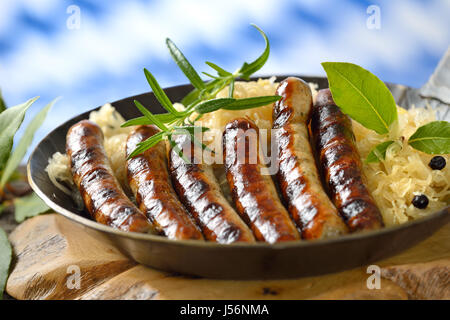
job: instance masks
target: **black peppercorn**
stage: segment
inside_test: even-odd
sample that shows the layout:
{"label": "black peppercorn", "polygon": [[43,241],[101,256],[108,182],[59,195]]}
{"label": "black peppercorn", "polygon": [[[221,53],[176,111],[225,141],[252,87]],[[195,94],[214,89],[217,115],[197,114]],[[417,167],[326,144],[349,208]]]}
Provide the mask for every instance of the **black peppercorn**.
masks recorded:
{"label": "black peppercorn", "polygon": [[412,201],[412,204],[417,208],[421,209],[425,209],[428,205],[429,201],[427,197],[427,196],[423,195],[415,195]]}
{"label": "black peppercorn", "polygon": [[440,156],[435,156],[430,160],[429,165],[429,167],[434,170],[442,170],[446,165],[446,161],[444,157]]}

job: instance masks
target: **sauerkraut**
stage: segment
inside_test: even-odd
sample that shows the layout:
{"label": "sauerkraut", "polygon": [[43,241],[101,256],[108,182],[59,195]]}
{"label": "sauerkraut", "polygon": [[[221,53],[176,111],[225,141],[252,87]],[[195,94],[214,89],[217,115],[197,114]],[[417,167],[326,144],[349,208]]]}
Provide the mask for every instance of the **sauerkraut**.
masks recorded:
{"label": "sauerkraut", "polygon": [[[385,224],[389,226],[406,222],[410,220],[425,216],[448,205],[450,193],[450,176],[449,165],[441,170],[433,170],[427,165],[433,156],[416,150],[410,146],[407,141],[417,128],[436,119],[435,111],[430,108],[413,108],[406,110],[398,107],[398,133],[402,138],[387,149],[385,160],[378,163],[363,164],[364,173],[367,179],[367,185],[382,213]],[[354,121],[353,126],[361,158],[365,159],[373,147],[387,139],[379,135],[373,131],[366,128]],[[430,201],[426,209],[419,209],[413,206],[412,202],[413,196],[421,194],[426,195]],[[448,163],[448,155],[442,155]]]}

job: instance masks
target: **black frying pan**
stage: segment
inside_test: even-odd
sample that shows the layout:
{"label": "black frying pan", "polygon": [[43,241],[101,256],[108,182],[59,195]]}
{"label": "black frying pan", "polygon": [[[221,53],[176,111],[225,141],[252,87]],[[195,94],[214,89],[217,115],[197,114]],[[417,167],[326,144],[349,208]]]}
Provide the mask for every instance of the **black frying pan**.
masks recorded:
{"label": "black frying pan", "polygon": [[[55,129],[40,142],[31,155],[28,165],[28,172],[30,183],[33,189],[52,209],[73,221],[84,226],[86,231],[113,243],[132,259],[145,265],[167,271],[205,277],[229,279],[275,279],[317,275],[339,271],[371,263],[398,253],[414,245],[430,236],[438,229],[450,221],[450,206],[427,217],[401,225],[367,233],[347,235],[333,240],[299,241],[274,244],[259,243],[255,244],[235,244],[225,245],[208,242],[170,240],[161,236],[125,232],[114,229],[91,220],[86,212],[78,210],[72,199],[53,185],[45,171],[49,159],[56,151],[65,153],[65,138],[69,127],[82,119],[88,119],[90,110],[68,121]],[[141,115],[134,105],[133,100],[137,99],[146,106],[152,106],[151,111],[157,114],[164,111],[151,92],[123,99],[111,104],[128,120]],[[165,90],[171,101],[179,101],[193,88],[189,84],[169,88]],[[407,93],[408,87],[388,84],[398,104],[408,108]],[[305,81],[317,83],[321,89],[328,87],[327,78],[301,76]],[[282,80],[286,76],[279,76],[277,80]]]}

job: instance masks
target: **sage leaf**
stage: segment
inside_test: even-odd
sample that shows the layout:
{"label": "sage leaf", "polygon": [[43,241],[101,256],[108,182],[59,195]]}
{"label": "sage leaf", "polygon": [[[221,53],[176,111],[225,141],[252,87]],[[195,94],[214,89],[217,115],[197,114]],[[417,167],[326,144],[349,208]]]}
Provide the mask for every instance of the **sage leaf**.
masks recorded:
{"label": "sage leaf", "polygon": [[259,27],[254,24],[251,25],[258,30],[263,37],[265,41],[265,48],[263,52],[257,59],[250,63],[244,63],[240,69],[240,73],[242,78],[246,80],[248,80],[251,75],[257,71],[261,69],[268,59],[270,52],[270,46],[269,41],[266,35]]}
{"label": "sage leaf", "polygon": [[166,40],[166,44],[169,50],[172,57],[181,70],[189,80],[194,87],[198,89],[204,89],[205,85],[203,81],[190,63],[183,54],[171,40],[168,37]]}
{"label": "sage leaf", "polygon": [[235,101],[230,104],[223,107],[223,109],[230,110],[241,110],[254,108],[264,106],[275,102],[282,98],[280,97],[282,96],[273,95],[275,96],[265,96],[246,98],[239,99],[235,99]]}
{"label": "sage leaf", "polygon": [[429,123],[418,128],[414,134],[409,138],[408,143],[414,148],[420,151],[424,152],[428,154],[446,154],[450,153],[450,123],[446,121],[434,121]]}
{"label": "sage leaf", "polygon": [[29,107],[39,98],[35,97],[22,104],[12,107],[8,108],[0,114],[0,170],[3,169],[9,157],[13,144],[14,136],[17,131],[22,123],[26,112]]}
{"label": "sage leaf", "polygon": [[22,137],[15,148],[11,155],[7,161],[3,174],[0,181],[0,189],[2,189],[9,180],[12,174],[21,162],[33,140],[34,135],[37,130],[43,123],[49,111],[55,103],[59,98],[56,98],[44,107],[31,121],[27,127]]}
{"label": "sage leaf", "polygon": [[387,149],[390,145],[394,143],[394,141],[386,141],[384,142],[379,144],[372,149],[367,157],[365,161],[367,163],[375,163],[385,159]]}
{"label": "sage leaf", "polygon": [[397,118],[397,110],[394,98],[384,83],[378,78],[367,70],[361,67],[351,63],[335,62],[324,62],[322,65],[328,75],[329,86],[334,100],[341,110],[363,126],[380,134],[388,134],[390,126]]}
{"label": "sage leaf", "polygon": [[19,223],[23,222],[26,218],[33,217],[45,212],[49,211],[50,208],[46,205],[44,201],[38,197],[36,193],[32,192],[32,193],[14,200],[15,214],[15,220]]}
{"label": "sage leaf", "polygon": [[3,298],[3,294],[7,279],[9,274],[9,270],[12,256],[12,249],[7,236],[5,232],[0,227],[0,300],[4,299]]}

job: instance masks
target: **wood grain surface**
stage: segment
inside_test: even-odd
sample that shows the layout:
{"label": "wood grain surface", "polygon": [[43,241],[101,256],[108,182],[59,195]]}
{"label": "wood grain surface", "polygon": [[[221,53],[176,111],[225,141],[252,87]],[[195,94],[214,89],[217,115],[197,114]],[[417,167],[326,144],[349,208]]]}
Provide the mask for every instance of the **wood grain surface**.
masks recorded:
{"label": "wood grain surface", "polygon": [[[71,222],[58,214],[49,214],[29,219],[14,230],[10,235],[15,257],[12,271],[6,287],[8,294],[18,299],[450,299],[450,223],[442,227],[437,233],[427,240],[397,256],[377,263],[381,268],[381,288],[369,290],[367,286],[368,275],[366,266],[347,271],[322,276],[285,280],[255,281],[233,281],[183,277],[151,269],[130,261],[115,248],[100,241],[94,236],[88,235],[81,225]],[[74,270],[79,270],[80,274],[79,288],[73,285]]]}

